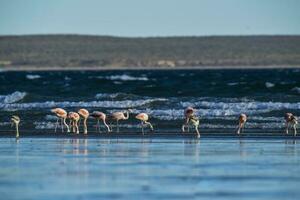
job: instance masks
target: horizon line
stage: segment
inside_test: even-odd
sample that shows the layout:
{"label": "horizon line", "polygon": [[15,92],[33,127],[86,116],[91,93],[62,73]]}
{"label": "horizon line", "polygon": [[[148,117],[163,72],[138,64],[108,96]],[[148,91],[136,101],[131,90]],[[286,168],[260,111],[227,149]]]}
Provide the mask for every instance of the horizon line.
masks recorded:
{"label": "horizon line", "polygon": [[72,33],[35,33],[31,34],[0,34],[0,37],[20,37],[25,36],[23,37],[30,36],[78,36],[97,37],[105,37],[124,38],[169,38],[184,37],[188,38],[189,37],[235,37],[261,37],[265,36],[274,37],[287,36],[291,37],[296,36],[300,36],[300,34],[231,34],[217,35],[219,34],[213,35],[167,35],[139,36],[132,36],[112,35],[90,34]]}

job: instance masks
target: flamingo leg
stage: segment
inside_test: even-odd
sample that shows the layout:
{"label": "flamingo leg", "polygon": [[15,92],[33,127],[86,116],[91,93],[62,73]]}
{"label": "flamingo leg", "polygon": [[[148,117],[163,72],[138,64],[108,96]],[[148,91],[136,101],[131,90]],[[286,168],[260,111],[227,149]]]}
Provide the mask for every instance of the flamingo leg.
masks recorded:
{"label": "flamingo leg", "polygon": [[58,125],[59,125],[59,119],[58,117],[55,125],[55,133],[56,133]]}
{"label": "flamingo leg", "polygon": [[186,117],[182,126],[182,132],[185,132],[185,128],[188,124],[189,119],[187,118]]}
{"label": "flamingo leg", "polygon": [[152,132],[154,130],[152,124],[149,122],[145,121],[144,123],[148,125],[149,125],[149,126]]}
{"label": "flamingo leg", "polygon": [[120,120],[117,120],[117,133],[119,133],[119,126],[118,121]]}
{"label": "flamingo leg", "polygon": [[96,127],[98,128],[98,132],[101,133],[100,127],[100,123],[98,118]]}
{"label": "flamingo leg", "polygon": [[288,136],[289,123],[290,122],[286,122],[286,133]]}
{"label": "flamingo leg", "polygon": [[239,135],[241,130],[241,126],[242,127],[240,122],[237,128],[237,134]]}
{"label": "flamingo leg", "polygon": [[63,118],[63,122],[67,129],[68,134],[70,131],[70,129],[67,123],[66,122],[66,118]]}
{"label": "flamingo leg", "polygon": [[84,134],[87,134],[87,118],[85,118],[83,122],[84,124]]}
{"label": "flamingo leg", "polygon": [[197,138],[200,138],[200,134],[198,128],[198,126],[195,126],[195,129],[197,134]]}
{"label": "flamingo leg", "polygon": [[74,122],[76,129],[76,134],[79,134],[79,128],[78,123],[79,122],[75,121]]}
{"label": "flamingo leg", "polygon": [[293,124],[294,134],[295,137],[297,135],[296,124]]}
{"label": "flamingo leg", "polygon": [[103,133],[101,131],[100,119],[98,122],[99,133]]}
{"label": "flamingo leg", "polygon": [[245,125],[245,123],[243,123],[242,126],[241,133],[244,133]]}
{"label": "flamingo leg", "polygon": [[181,128],[183,133],[184,131],[185,133],[185,124],[183,124]]}
{"label": "flamingo leg", "polygon": [[19,123],[17,123],[16,126],[16,139],[19,139]]}
{"label": "flamingo leg", "polygon": [[105,118],[104,120],[103,118],[103,122],[106,127],[107,127],[109,133],[110,132],[111,132],[110,128],[106,122]]}
{"label": "flamingo leg", "polygon": [[74,119],[73,121],[73,126],[72,124],[73,129],[73,133],[76,133],[76,123]]}
{"label": "flamingo leg", "polygon": [[144,123],[145,122],[141,121],[142,134],[143,136],[144,134]]}
{"label": "flamingo leg", "polygon": [[71,130],[72,130],[72,120],[70,118],[69,123],[68,125]]}
{"label": "flamingo leg", "polygon": [[[81,119],[82,118],[79,118],[79,119],[76,123],[78,127],[79,130]],[[84,122],[83,121],[83,123],[84,123]]]}
{"label": "flamingo leg", "polygon": [[187,118],[187,123],[186,121],[188,132],[189,134],[190,130],[190,118]]}
{"label": "flamingo leg", "polygon": [[98,130],[98,126],[97,128],[98,120],[97,118],[97,122],[95,126],[96,130],[97,133]]}
{"label": "flamingo leg", "polygon": [[64,132],[63,125],[63,118],[61,118],[61,123],[60,124],[62,131],[63,132]]}

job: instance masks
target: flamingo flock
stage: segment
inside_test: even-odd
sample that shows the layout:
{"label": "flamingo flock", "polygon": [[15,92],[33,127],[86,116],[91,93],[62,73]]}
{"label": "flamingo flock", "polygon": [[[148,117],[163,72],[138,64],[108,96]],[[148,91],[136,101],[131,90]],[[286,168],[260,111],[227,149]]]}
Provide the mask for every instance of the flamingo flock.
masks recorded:
{"label": "flamingo flock", "polygon": [[[107,133],[112,132],[112,128],[108,125],[106,121],[108,116],[104,113],[99,111],[95,111],[90,114],[88,110],[84,109],[79,109],[78,112],[71,112],[67,113],[67,111],[61,108],[55,108],[50,111],[55,114],[57,118],[57,120],[55,128],[55,133],[57,129],[58,124],[59,125],[58,121],[61,120],[62,133],[63,131],[64,133],[64,125],[67,129],[67,133],[71,131],[76,134],[79,134],[79,129],[80,125],[79,122],[82,117],[83,119],[83,127],[84,125],[83,134],[87,135],[88,131],[87,126],[87,121],[89,117],[90,116],[95,119],[97,120],[96,128],[96,132],[101,132],[100,125],[100,121],[102,121],[104,125],[107,129]],[[130,113],[132,113],[132,109],[129,109],[124,112],[115,112],[110,115],[110,117],[112,121],[116,121],[116,128],[117,128],[116,132],[119,133],[119,121],[122,120],[128,120],[129,118]],[[135,118],[141,121],[142,134],[144,134],[144,125],[148,125],[152,131],[154,130],[152,125],[149,121],[148,123],[149,117],[146,113],[141,113],[135,116]],[[66,119],[70,120],[69,121],[69,126],[66,122]]]}
{"label": "flamingo flock", "polygon": [[[54,131],[55,133],[60,123],[62,133],[66,129],[69,134],[71,131],[75,134],[80,134],[80,123],[81,117],[83,120],[83,134],[86,135],[88,134],[88,128],[87,121],[89,118],[93,118],[97,121],[96,128],[96,132],[101,132],[100,127],[100,120],[104,125],[108,133],[112,132],[111,126],[107,124],[107,120],[108,116],[104,113],[99,111],[95,111],[90,114],[89,110],[84,109],[80,109],[76,112],[68,112],[62,108],[55,108],[50,110],[57,118]],[[187,107],[184,111],[184,121],[181,128],[182,132],[190,131],[190,127],[194,128],[197,137],[200,138],[199,126],[200,122],[198,117],[196,115],[196,110],[191,107]],[[119,133],[119,121],[125,120],[129,119],[130,115],[133,111],[130,109],[122,112],[115,112],[109,115],[110,120],[116,122],[116,132]],[[296,127],[298,123],[297,117],[291,113],[286,113],[284,118],[286,123],[286,127],[285,131],[288,136],[289,130],[291,127],[294,131],[294,136],[298,135]],[[141,126],[142,134],[145,134],[144,128],[148,126],[151,132],[155,131],[154,130],[153,125],[149,121],[149,115],[146,113],[139,113],[134,117],[141,122]],[[240,135],[244,128],[247,121],[247,115],[243,113],[238,116],[238,125],[236,130],[236,134]],[[16,138],[19,138],[19,129],[20,117],[15,115],[11,117],[12,126],[15,125],[16,129]],[[67,124],[66,120],[69,120],[69,124]]]}

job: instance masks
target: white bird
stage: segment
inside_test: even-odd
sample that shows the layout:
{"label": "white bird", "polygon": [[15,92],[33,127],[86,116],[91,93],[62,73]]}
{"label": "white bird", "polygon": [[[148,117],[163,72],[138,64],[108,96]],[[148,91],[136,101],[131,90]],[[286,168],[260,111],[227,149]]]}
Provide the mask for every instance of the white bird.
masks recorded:
{"label": "white bird", "polygon": [[106,122],[106,114],[102,112],[97,111],[93,111],[95,112],[91,113],[91,116],[97,120],[96,131],[96,133],[98,128],[100,133],[100,128],[99,121],[102,120],[108,131],[109,132],[111,132],[111,130],[107,123]]}
{"label": "white bird", "polygon": [[88,130],[87,129],[87,120],[89,116],[89,111],[85,109],[80,109],[79,111],[78,109],[78,114],[82,117],[84,118],[83,124],[84,126],[84,134],[87,134]]}
{"label": "white bird", "polygon": [[19,128],[20,118],[18,116],[14,115],[11,117],[12,126],[15,125],[16,129],[16,137],[18,140],[19,136]]}
{"label": "white bird", "polygon": [[116,120],[117,124],[117,133],[119,133],[119,120],[125,120],[129,119],[129,113],[133,112],[132,111],[131,109],[126,110],[128,111],[122,112],[118,112],[112,113],[111,117],[112,117],[113,120]]}
{"label": "white bird", "polygon": [[79,134],[79,131],[78,122],[80,119],[80,117],[78,113],[74,112],[69,112],[68,117],[70,121],[70,128],[72,128],[73,132],[74,133]]}
{"label": "white bird", "polygon": [[237,134],[239,135],[242,129],[243,131],[245,124],[247,120],[247,118],[246,114],[242,114],[244,113],[240,114],[239,119],[238,118],[239,123],[237,129]]}
{"label": "white bird", "polygon": [[294,136],[298,135],[297,134],[296,126],[298,123],[297,117],[295,116],[291,113],[287,113],[285,114],[286,128],[286,134],[288,134],[288,129],[289,131],[290,126],[292,126],[294,130]]}
{"label": "white bird", "polygon": [[152,132],[154,130],[152,125],[149,121],[148,123],[149,118],[148,114],[144,113],[139,113],[135,118],[141,121],[142,133],[144,136],[144,125],[149,125],[149,126]]}
{"label": "white bird", "polygon": [[55,133],[57,129],[57,128],[59,124],[58,122],[60,118],[61,120],[61,124],[62,132],[64,132],[64,126],[68,127],[67,128],[67,132],[70,132],[69,126],[67,125],[66,120],[67,116],[67,112],[64,109],[60,108],[53,108],[55,109],[51,109],[52,114],[53,113],[58,117],[55,128]]}

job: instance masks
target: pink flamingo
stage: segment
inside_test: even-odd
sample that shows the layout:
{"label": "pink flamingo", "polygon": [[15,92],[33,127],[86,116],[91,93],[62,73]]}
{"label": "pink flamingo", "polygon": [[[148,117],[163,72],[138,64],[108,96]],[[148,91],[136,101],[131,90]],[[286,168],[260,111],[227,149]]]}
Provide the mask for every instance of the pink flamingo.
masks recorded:
{"label": "pink flamingo", "polygon": [[242,114],[244,113],[240,114],[239,119],[238,118],[239,124],[237,130],[237,134],[239,135],[242,129],[243,131],[245,124],[247,120],[247,118],[246,114]]}
{"label": "pink flamingo", "polygon": [[[112,113],[112,119],[117,121],[117,133],[119,133],[119,125],[118,121],[121,120],[125,120],[129,119],[129,113],[133,112],[131,111],[133,110],[129,109],[127,111],[126,110],[124,115],[124,113],[124,112],[118,112]],[[126,115],[125,117],[125,113]]]}
{"label": "pink flamingo", "polygon": [[77,111],[79,112],[78,113],[82,118],[83,116],[84,122],[83,120],[84,130],[84,134],[87,134],[87,120],[89,116],[89,111],[85,109],[81,109]]}
{"label": "pink flamingo", "polygon": [[195,112],[195,109],[191,107],[187,107],[184,111],[185,121],[184,119],[184,124],[182,126],[182,132],[185,132],[185,128],[187,125],[188,129],[188,133],[189,131],[189,122],[192,116],[194,116]]}
{"label": "pink flamingo", "polygon": [[142,133],[144,136],[144,125],[149,125],[152,132],[154,130],[152,124],[149,122],[148,121],[149,117],[148,114],[144,113],[139,113],[135,118],[141,121]]}
{"label": "pink flamingo", "polygon": [[74,112],[69,112],[68,117],[70,121],[70,125],[71,123],[70,127],[72,127],[73,131],[73,133],[79,134],[79,131],[78,122],[80,119],[80,117],[78,113]]}
{"label": "pink flamingo", "polygon": [[59,119],[61,119],[61,124],[62,132],[64,132],[64,126],[68,127],[67,128],[67,132],[70,132],[69,126],[67,125],[66,120],[67,116],[67,112],[63,109],[61,108],[53,108],[55,109],[51,109],[51,112],[55,114],[58,118],[56,122],[55,129],[55,133],[59,124]]}
{"label": "pink flamingo", "polygon": [[91,116],[97,120],[96,131],[97,133],[97,127],[100,133],[100,128],[99,121],[102,120],[108,131],[109,132],[111,132],[111,130],[107,123],[106,122],[106,114],[102,112],[97,111],[93,111],[95,112],[91,113]]}
{"label": "pink flamingo", "polygon": [[288,134],[289,127],[292,126],[294,130],[294,136],[298,135],[297,134],[296,126],[298,123],[297,117],[295,116],[291,113],[287,113],[285,114],[286,128],[286,134]]}

